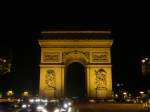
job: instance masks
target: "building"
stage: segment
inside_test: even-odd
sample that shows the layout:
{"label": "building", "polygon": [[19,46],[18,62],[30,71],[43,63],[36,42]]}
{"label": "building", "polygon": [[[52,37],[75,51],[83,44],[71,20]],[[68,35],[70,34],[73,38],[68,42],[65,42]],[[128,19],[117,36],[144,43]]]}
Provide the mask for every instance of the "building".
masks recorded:
{"label": "building", "polygon": [[51,98],[69,97],[92,98],[97,98],[95,99],[104,98],[110,98],[112,95],[112,76],[111,53],[111,48],[113,41],[111,38],[111,31],[43,31],[42,33],[43,39],[39,40],[39,42],[41,49],[40,75],[40,81],[39,90],[40,96],[53,97]]}

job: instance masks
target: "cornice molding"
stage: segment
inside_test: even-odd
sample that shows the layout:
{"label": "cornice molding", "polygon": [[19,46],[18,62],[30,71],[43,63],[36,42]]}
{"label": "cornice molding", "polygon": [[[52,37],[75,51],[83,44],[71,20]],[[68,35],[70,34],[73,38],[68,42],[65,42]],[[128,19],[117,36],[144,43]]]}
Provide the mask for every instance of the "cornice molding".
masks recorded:
{"label": "cornice molding", "polygon": [[89,33],[102,34],[111,34],[111,31],[43,31],[40,33],[45,34],[52,34],[65,33],[63,34],[70,33],[84,33],[82,34],[86,33],[84,34]]}
{"label": "cornice molding", "polygon": [[113,40],[103,39],[95,39],[97,40],[93,39],[95,40],[91,39],[45,39],[47,40],[42,39],[44,40],[39,40],[39,43],[41,47],[96,47],[100,46],[103,47],[101,46],[106,47],[111,47],[113,42]]}

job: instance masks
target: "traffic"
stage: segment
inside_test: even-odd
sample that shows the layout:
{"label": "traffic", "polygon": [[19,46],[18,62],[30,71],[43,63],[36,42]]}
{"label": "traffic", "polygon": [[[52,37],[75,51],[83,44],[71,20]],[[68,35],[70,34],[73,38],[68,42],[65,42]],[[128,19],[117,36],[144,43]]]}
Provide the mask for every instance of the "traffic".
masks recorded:
{"label": "traffic", "polygon": [[[1,109],[7,112],[71,112],[72,108],[73,102],[72,100],[67,98],[59,99],[50,99],[44,98],[35,97],[31,98],[26,98],[16,99],[16,101],[12,102],[8,102],[2,103],[1,101],[0,108]],[[7,108],[4,108],[5,107]]]}

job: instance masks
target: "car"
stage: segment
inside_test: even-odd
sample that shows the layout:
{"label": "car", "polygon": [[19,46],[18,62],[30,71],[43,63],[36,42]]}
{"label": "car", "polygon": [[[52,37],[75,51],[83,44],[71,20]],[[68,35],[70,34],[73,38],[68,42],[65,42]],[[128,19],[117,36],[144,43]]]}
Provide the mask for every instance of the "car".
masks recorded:
{"label": "car", "polygon": [[59,102],[55,110],[55,112],[71,112],[73,103],[73,100],[72,100],[68,98],[63,98],[65,99],[59,99]]}
{"label": "car", "polygon": [[106,102],[111,103],[115,103],[117,102],[113,99],[107,99]]}
{"label": "car", "polygon": [[137,101],[135,99],[131,98],[127,98],[126,101],[128,103],[135,103]]}

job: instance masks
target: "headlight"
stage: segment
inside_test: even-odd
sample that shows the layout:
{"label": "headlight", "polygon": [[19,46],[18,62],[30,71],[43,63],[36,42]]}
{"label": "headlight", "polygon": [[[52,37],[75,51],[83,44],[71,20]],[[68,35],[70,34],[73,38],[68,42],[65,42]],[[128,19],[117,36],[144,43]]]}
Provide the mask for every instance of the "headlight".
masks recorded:
{"label": "headlight", "polygon": [[69,105],[65,103],[63,106],[65,108],[69,107],[67,106]]}
{"label": "headlight", "polygon": [[17,102],[20,102],[22,100],[18,99]]}
{"label": "headlight", "polygon": [[14,106],[15,108],[19,107],[16,103]]}
{"label": "headlight", "polygon": [[49,101],[46,99],[42,99],[41,102],[47,103]]}
{"label": "headlight", "polygon": [[36,102],[40,102],[40,99],[39,98],[34,101]]}
{"label": "headlight", "polygon": [[27,108],[27,106],[28,105],[24,104],[23,103],[22,108]]}
{"label": "headlight", "polygon": [[43,108],[42,111],[43,112],[47,112],[47,110]]}
{"label": "headlight", "polygon": [[72,110],[72,108],[70,106],[68,109],[68,112],[71,112]]}
{"label": "headlight", "polygon": [[30,104],[31,103],[34,103],[34,99],[29,99]]}
{"label": "headlight", "polygon": [[44,107],[40,105],[38,107],[37,105],[37,110],[41,110],[45,108]]}
{"label": "headlight", "polygon": [[70,101],[68,104],[70,107],[72,105]]}
{"label": "headlight", "polygon": [[47,111],[43,106],[39,105],[38,107],[37,105],[37,111],[42,112],[47,112]]}
{"label": "headlight", "polygon": [[57,108],[53,111],[55,112],[59,112],[59,109]]}
{"label": "headlight", "polygon": [[29,108],[31,105],[28,105]]}

